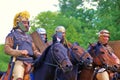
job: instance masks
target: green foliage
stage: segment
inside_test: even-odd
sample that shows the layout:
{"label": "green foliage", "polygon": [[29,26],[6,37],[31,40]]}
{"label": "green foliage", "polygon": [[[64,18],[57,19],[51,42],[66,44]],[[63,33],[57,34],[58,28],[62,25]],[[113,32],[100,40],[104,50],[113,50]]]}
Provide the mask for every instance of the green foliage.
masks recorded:
{"label": "green foliage", "polygon": [[82,0],[59,0],[60,4],[59,2],[60,12],[68,17],[74,16],[75,18],[79,17],[81,13],[80,13],[79,9],[76,8],[82,3]]}
{"label": "green foliage", "polygon": [[[67,40],[71,42],[71,43],[76,42],[77,42],[86,49],[89,44],[97,41],[97,37],[96,33],[102,29],[107,29],[110,31],[111,35],[110,39],[113,40],[120,40],[120,36],[119,38],[120,32],[120,1],[118,0],[93,0],[99,2],[97,8],[97,10],[92,9],[82,8],[83,6],[84,8],[83,1],[85,0],[59,0],[59,3],[60,11],[56,12],[51,12],[49,11],[40,13],[32,20],[31,21],[31,28],[29,33],[30,33],[34,32],[37,28],[42,27],[46,29],[47,31],[48,40],[52,40],[52,37],[55,31],[55,28],[60,25],[64,26],[66,29],[66,34]],[[0,63],[0,68],[1,66],[2,62],[8,63],[7,62],[9,61],[3,59],[5,58],[1,57],[0,58],[4,60]],[[2,50],[3,50],[3,44],[2,47],[1,52],[0,54],[4,54],[3,56],[8,57],[7,54],[6,56]],[[87,0],[88,2],[91,0]],[[5,66],[2,65],[4,68]]]}
{"label": "green foliage", "polygon": [[[81,38],[82,40],[82,36],[81,36],[83,32],[83,27],[80,25],[82,24],[80,20],[73,18],[75,17],[70,17],[70,18],[60,14],[61,13],[51,12],[46,12],[38,14],[35,19],[38,19],[38,22],[34,24],[39,25],[38,27],[31,26],[35,28],[42,27],[44,27],[47,31],[48,40],[51,40],[52,39],[52,35],[53,35],[55,31],[54,31],[57,26],[61,25],[65,27],[66,29],[66,33],[67,35],[66,36],[68,40],[68,41],[72,42],[72,43],[76,41],[77,42],[81,43],[82,42]],[[72,33],[72,37],[71,35]]]}
{"label": "green foliage", "polygon": [[0,71],[6,71],[7,69],[10,57],[4,53],[4,45],[0,45]]}
{"label": "green foliage", "polygon": [[104,29],[102,28],[107,29],[110,31],[111,35],[111,40],[120,40],[120,37],[118,37],[120,33],[120,26],[119,28],[120,24],[119,21],[120,23],[120,10],[119,12],[120,8],[120,1],[118,0],[100,0],[99,3],[98,9],[96,14],[97,16],[97,20],[93,22],[98,26],[99,26],[98,29]]}

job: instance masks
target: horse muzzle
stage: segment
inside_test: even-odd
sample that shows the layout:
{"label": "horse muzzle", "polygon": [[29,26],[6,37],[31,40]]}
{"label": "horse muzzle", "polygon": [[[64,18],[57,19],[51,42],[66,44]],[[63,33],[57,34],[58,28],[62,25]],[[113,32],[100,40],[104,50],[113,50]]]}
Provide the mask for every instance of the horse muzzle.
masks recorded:
{"label": "horse muzzle", "polygon": [[62,68],[64,73],[72,71],[73,67],[73,65],[67,65],[63,68]]}

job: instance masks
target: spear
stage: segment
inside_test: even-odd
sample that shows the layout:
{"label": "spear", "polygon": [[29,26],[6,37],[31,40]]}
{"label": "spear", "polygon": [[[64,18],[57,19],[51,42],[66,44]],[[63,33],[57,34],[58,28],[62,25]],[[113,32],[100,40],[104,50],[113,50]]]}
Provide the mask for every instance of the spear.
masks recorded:
{"label": "spear", "polygon": [[[8,77],[8,80],[11,80],[14,67],[16,59],[15,55],[14,57],[13,55],[11,65],[10,73]],[[16,47],[16,50],[18,50],[18,44]]]}

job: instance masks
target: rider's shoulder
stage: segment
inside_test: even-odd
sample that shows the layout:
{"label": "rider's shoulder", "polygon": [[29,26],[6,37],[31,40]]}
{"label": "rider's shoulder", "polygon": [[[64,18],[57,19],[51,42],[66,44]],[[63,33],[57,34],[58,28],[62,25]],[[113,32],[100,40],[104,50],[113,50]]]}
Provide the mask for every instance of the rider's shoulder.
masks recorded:
{"label": "rider's shoulder", "polygon": [[13,35],[14,31],[10,31],[7,35],[7,37],[13,37],[14,35],[14,33]]}

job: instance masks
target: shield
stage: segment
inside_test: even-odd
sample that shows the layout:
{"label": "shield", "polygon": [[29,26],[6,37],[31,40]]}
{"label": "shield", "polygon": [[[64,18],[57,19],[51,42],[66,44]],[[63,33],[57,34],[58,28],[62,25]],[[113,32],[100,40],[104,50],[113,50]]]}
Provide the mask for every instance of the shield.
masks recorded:
{"label": "shield", "polygon": [[41,53],[45,50],[48,45],[42,41],[42,40],[38,33],[36,31],[32,33],[31,36],[35,45],[37,48]]}
{"label": "shield", "polygon": [[120,59],[120,40],[116,41],[109,41],[109,43],[108,43],[112,48],[114,51],[116,56]]}

